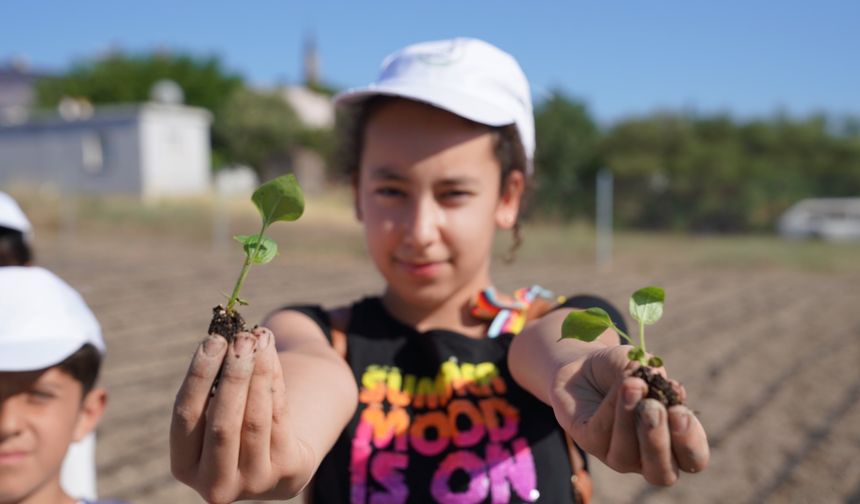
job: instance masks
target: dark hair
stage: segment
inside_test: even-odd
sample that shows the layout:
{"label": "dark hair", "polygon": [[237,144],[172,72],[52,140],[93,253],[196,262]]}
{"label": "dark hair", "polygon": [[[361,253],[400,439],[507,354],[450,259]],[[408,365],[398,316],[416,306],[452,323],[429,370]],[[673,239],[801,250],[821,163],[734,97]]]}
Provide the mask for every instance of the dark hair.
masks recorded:
{"label": "dark hair", "polygon": [[55,366],[69,375],[82,384],[82,398],[93,389],[98,377],[102,361],[102,356],[98,349],[90,343],[86,343],[75,352]]}
{"label": "dark hair", "polygon": [[31,262],[33,254],[22,232],[18,230],[9,228],[4,226],[0,226],[0,266],[22,266]]}
{"label": "dark hair", "polygon": [[[346,174],[353,185],[357,185],[363,151],[366,126],[372,116],[387,104],[406,99],[392,96],[377,95],[352,108],[345,114],[339,115],[337,128],[338,144],[337,160],[345,168]],[[500,192],[504,190],[505,185],[511,173],[515,171],[522,171],[525,181],[529,181],[526,175],[527,157],[516,126],[512,124],[496,127],[483,125],[493,134],[494,152],[501,168],[501,177]],[[512,228],[513,242],[504,259],[509,262],[513,260],[516,252],[522,242],[519,215]],[[480,124],[464,118],[464,121]],[[525,197],[520,209],[521,211],[525,203]]]}

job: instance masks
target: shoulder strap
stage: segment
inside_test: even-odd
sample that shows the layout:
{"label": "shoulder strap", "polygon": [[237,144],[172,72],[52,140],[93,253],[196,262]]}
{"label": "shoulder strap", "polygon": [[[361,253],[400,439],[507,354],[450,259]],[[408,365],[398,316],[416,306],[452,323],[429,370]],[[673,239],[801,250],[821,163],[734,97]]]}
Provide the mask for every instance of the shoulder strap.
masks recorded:
{"label": "shoulder strap", "polygon": [[[564,437],[567,447],[569,460],[572,468],[571,483],[573,489],[575,502],[577,504],[590,504],[593,492],[593,486],[591,477],[586,468],[585,461],[580,450],[570,436],[565,433]],[[558,305],[541,298],[537,298],[529,307],[526,313],[526,320],[538,319],[555,309]]]}
{"label": "shoulder strap", "polygon": [[[346,359],[347,353],[347,342],[346,331],[348,327],[351,314],[351,307],[343,307],[328,312],[331,325],[330,329],[331,343],[332,347],[342,358]],[[302,494],[304,504],[313,504],[314,500],[314,485],[316,476],[314,476],[308,484]]]}
{"label": "shoulder strap", "polygon": [[347,354],[347,342],[346,331],[349,325],[351,314],[351,307],[343,307],[329,312],[329,316],[331,321],[331,343],[333,348],[342,358],[346,358]]}
{"label": "shoulder strap", "polygon": [[593,486],[591,477],[589,473],[586,469],[584,460],[579,450],[570,436],[565,433],[564,437],[567,445],[568,453],[573,473],[570,478],[576,504],[589,504],[591,500],[593,492]]}

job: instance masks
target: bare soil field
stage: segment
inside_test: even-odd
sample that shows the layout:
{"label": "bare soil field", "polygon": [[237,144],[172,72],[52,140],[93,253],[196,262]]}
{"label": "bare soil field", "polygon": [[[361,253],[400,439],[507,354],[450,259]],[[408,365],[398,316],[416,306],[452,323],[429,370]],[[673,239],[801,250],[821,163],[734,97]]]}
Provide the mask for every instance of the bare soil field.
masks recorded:
{"label": "bare soil field", "polygon": [[[662,355],[671,374],[687,386],[690,406],[696,410],[710,434],[712,465],[702,474],[685,475],[676,486],[666,489],[649,486],[640,476],[615,474],[593,460],[597,503],[794,503],[860,502],[860,247],[853,245],[802,244],[750,237],[723,239],[623,235],[616,238],[614,262],[610,271],[595,270],[590,233],[576,229],[539,227],[529,234],[517,263],[495,267],[497,284],[506,290],[536,282],[559,293],[591,293],[604,296],[626,310],[627,297],[635,289],[648,284],[662,285],[667,291],[666,316],[649,333],[649,349]],[[110,218],[106,209],[96,218],[82,209],[73,227],[50,218],[37,219],[37,261],[61,275],[82,293],[101,321],[110,352],[101,378],[111,395],[108,412],[98,432],[99,494],[138,503],[193,503],[201,498],[171,478],[168,459],[168,426],[173,398],[196,344],[204,337],[211,309],[231,287],[242,261],[237,247],[226,245],[209,220]],[[382,284],[362,252],[359,230],[346,219],[310,220],[277,228],[275,233],[283,252],[273,263],[252,269],[243,296],[252,303],[242,311],[251,324],[282,304],[315,301],[331,306],[377,291]],[[235,234],[255,228],[240,217],[223,226]]]}

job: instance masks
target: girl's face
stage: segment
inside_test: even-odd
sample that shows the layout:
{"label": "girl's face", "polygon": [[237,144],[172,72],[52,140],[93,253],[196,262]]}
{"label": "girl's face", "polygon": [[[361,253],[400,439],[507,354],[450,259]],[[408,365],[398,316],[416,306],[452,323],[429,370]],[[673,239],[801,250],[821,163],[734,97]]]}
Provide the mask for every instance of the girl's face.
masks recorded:
{"label": "girl's face", "polygon": [[363,150],[356,189],[356,208],[359,219],[364,223],[365,235],[371,257],[387,282],[386,303],[408,318],[410,311],[426,312],[449,302],[459,307],[481,289],[488,286],[492,243],[496,227],[511,228],[515,223],[523,185],[522,173],[515,171],[508,179],[505,190],[500,196],[501,168],[494,154],[493,136],[488,128],[468,122],[455,115],[413,101],[397,100],[385,105],[373,114],[366,125]]}

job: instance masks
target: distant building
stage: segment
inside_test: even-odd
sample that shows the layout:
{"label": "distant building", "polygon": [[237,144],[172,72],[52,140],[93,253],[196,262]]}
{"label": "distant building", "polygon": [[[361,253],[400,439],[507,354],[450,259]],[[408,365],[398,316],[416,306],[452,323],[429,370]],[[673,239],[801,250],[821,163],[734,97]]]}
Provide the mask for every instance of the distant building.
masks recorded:
{"label": "distant building", "polygon": [[[14,184],[53,185],[63,191],[79,193],[127,193],[150,199],[166,196],[195,195],[209,192],[212,187],[210,139],[211,114],[203,109],[184,106],[182,89],[173,81],[158,81],[151,91],[152,103],[94,106],[84,99],[66,98],[59,105],[56,112],[34,110],[36,81],[46,74],[34,72],[21,60],[0,67],[0,187]],[[303,69],[305,85],[280,87],[275,91],[292,107],[303,126],[313,129],[332,129],[335,122],[335,112],[329,96],[314,90],[319,83],[320,64],[315,38],[308,37],[304,45]],[[326,184],[326,162],[318,153],[306,148],[296,148],[284,169],[295,173],[308,193],[320,192]]]}
{"label": "distant building", "polygon": [[[335,110],[330,96],[318,91],[320,87],[320,60],[315,39],[312,35],[305,38],[303,54],[304,85],[291,85],[279,87],[276,91],[292,109],[303,126],[310,129],[327,130],[334,128],[335,122]],[[326,184],[326,163],[320,154],[308,148],[298,147],[292,152],[289,170],[295,174],[305,191],[310,194],[317,193],[323,190]]]}
{"label": "distant building", "polygon": [[306,87],[313,87],[319,84],[321,72],[320,65],[320,59],[318,53],[316,39],[315,35],[310,34],[305,38],[303,54],[303,61],[304,83]]}
{"label": "distant building", "polygon": [[0,67],[0,124],[26,121],[30,110],[35,102],[35,81],[44,75],[32,71],[26,61],[22,59],[14,59]]}
{"label": "distant building", "polygon": [[303,85],[283,86],[277,91],[296,113],[299,119],[306,127],[319,129],[324,128],[333,128],[335,120],[335,112],[330,96],[316,90],[320,85],[320,58],[318,53],[317,44],[314,36],[308,35],[305,40],[303,51],[303,74],[304,81]]}
{"label": "distant building", "polygon": [[820,238],[833,241],[852,240],[860,240],[860,197],[855,198],[820,198],[806,199],[797,203],[784,212],[779,221],[778,226],[781,235],[792,238]]}
{"label": "distant building", "polygon": [[167,196],[207,194],[211,185],[211,171],[209,131],[212,118],[207,110],[180,105],[156,103],[94,107],[85,102],[70,100],[61,105],[59,114],[32,116],[25,122],[0,124],[0,187],[15,184],[40,185],[51,184],[66,192],[83,193],[127,193],[150,199]]}
{"label": "distant building", "polygon": [[311,128],[330,128],[334,126],[335,114],[333,105],[329,96],[314,91],[304,86],[285,86],[278,90],[279,94],[290,106],[295,112],[302,124]]}

